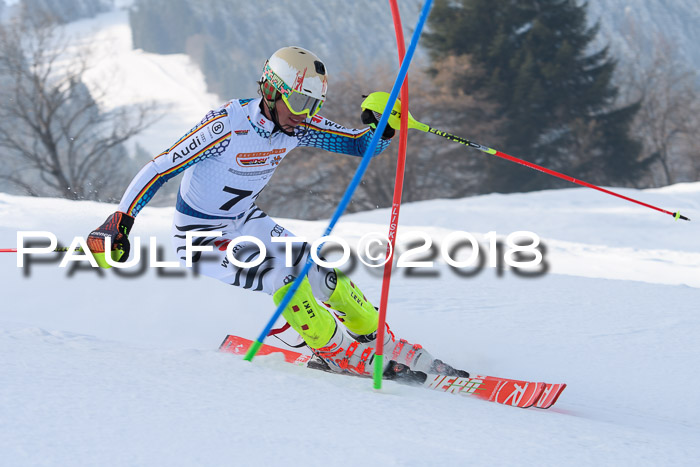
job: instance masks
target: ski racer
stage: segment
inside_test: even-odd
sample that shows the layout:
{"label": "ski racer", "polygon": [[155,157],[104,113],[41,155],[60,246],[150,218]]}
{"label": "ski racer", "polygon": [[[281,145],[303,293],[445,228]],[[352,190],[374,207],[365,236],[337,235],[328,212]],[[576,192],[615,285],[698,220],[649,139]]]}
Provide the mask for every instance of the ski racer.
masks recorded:
{"label": "ski racer", "polygon": [[[221,231],[222,237],[193,236],[193,245],[212,245],[215,261],[202,261],[199,265],[201,273],[232,285],[271,294],[276,305],[280,303],[304,264],[311,247],[305,243],[296,243],[292,249],[292,268],[285,265],[285,245],[271,242],[273,237],[294,237],[293,233],[277,223],[255,205],[255,201],[287,154],[300,145],[353,156],[362,156],[373,137],[378,117],[369,110],[362,111],[362,121],[371,128],[347,129],[318,115],[326,97],[328,79],[325,65],[316,55],[300,47],[284,47],[273,54],[265,63],[259,85],[261,97],[254,99],[234,99],[207,114],[193,129],[143,167],[130,183],[115,213],[88,236],[88,245],[102,267],[108,267],[104,259],[106,238],[110,239],[110,259],[125,263],[129,253],[128,235],[135,218],[163,184],[180,173],[184,173],[178,192],[171,239],[182,262],[186,260],[187,233]],[[371,375],[378,321],[377,310],[355,284],[339,270],[314,265],[283,313],[284,318],[318,357],[333,371]],[[407,366],[413,371],[467,375],[435,359],[420,346],[396,339],[387,329],[385,347],[387,367],[393,361]],[[264,243],[268,253],[256,267],[239,268],[226,258],[226,246],[241,236],[253,236]],[[233,257],[242,262],[253,262],[261,253],[253,242],[243,241],[232,246]],[[395,130],[388,126],[374,154],[379,154],[388,146]],[[201,260],[201,252],[191,255],[194,262]]]}

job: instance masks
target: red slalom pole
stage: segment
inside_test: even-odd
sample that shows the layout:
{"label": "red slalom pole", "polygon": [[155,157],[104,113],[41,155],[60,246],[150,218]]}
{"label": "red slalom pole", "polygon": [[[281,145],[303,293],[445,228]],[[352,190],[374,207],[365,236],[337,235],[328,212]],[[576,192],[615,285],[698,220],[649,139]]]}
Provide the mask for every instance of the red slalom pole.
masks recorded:
{"label": "red slalom pole", "polygon": [[[374,389],[381,389],[383,373],[383,359],[385,327],[393,260],[393,253],[395,245],[403,187],[405,168],[408,126],[408,112],[404,112],[400,120],[399,144],[397,166],[391,214],[390,216],[386,262],[384,267],[382,287],[380,300],[377,336],[375,347],[374,378]],[[400,65],[402,64],[405,54],[405,44],[399,10],[396,0],[390,0],[391,11],[394,23]],[[400,99],[402,107],[408,109],[409,102],[408,83],[408,77],[406,77],[400,93]]]}
{"label": "red slalom pole", "polygon": [[[52,252],[67,252],[69,251],[69,247],[58,247],[51,251]],[[17,249],[0,249],[0,253],[17,253]],[[83,249],[79,247],[74,250],[77,252],[83,252]]]}

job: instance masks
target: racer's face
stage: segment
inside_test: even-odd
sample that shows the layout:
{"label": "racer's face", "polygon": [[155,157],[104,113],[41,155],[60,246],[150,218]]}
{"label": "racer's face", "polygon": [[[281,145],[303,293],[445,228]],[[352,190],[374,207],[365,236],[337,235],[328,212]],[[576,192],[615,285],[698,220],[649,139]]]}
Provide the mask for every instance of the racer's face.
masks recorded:
{"label": "racer's face", "polygon": [[275,106],[280,126],[286,131],[291,132],[306,119],[306,114],[298,115],[293,114],[289,109],[283,99],[279,99],[275,102]]}

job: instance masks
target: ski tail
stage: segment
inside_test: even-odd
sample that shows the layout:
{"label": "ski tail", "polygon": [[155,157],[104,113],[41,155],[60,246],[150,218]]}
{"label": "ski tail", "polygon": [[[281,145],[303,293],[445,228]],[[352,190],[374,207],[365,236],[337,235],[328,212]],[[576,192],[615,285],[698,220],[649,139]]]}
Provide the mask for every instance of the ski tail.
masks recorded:
{"label": "ski tail", "polygon": [[[279,353],[283,354],[285,361],[300,366],[305,366],[312,357],[296,351],[283,349],[265,344],[262,345],[257,353],[258,356],[267,355],[274,353]],[[219,351],[239,355],[245,355],[247,351],[253,343],[251,340],[241,337],[233,335],[228,335],[219,347]]]}

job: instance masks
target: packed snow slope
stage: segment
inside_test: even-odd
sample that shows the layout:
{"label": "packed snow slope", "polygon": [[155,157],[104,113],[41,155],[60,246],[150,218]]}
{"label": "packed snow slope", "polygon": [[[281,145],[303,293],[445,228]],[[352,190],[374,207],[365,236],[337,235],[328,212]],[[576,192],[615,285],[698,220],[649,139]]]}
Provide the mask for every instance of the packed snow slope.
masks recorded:
{"label": "packed snow slope", "polygon": [[[519,276],[510,268],[485,267],[466,278],[439,264],[425,271],[438,277],[411,277],[399,268],[393,280],[388,317],[395,334],[419,343],[444,360],[475,373],[569,384],[556,406],[548,411],[515,408],[388,383],[376,393],[368,380],[314,372],[260,356],[250,363],[216,350],[227,332],[254,339],[274,309],[269,296],[235,288],[181,269],[150,269],[129,279],[85,267],[71,273],[54,262],[30,262],[29,270],[16,267],[16,254],[0,253],[0,279],[3,301],[0,316],[0,464],[9,466],[42,465],[335,465],[694,465],[700,457],[700,372],[700,316],[700,182],[644,191],[620,190],[624,194],[689,216],[689,223],[585,189],[576,189],[422,202],[403,206],[399,242],[415,230],[426,231],[437,245],[455,230],[473,233],[487,258],[490,230],[501,236],[526,229],[542,237],[548,270],[533,279]],[[64,245],[95,228],[115,209],[114,205],[0,195],[0,248],[15,248],[17,231],[52,231]],[[167,253],[159,259],[174,260],[168,241],[172,208],[145,208],[138,218],[131,237],[153,237]],[[354,244],[366,232],[387,232],[388,210],[346,215],[334,232]],[[351,275],[371,300],[378,301],[381,283],[376,273],[357,267]],[[326,223],[279,219],[280,223],[313,240],[323,232]]]}

